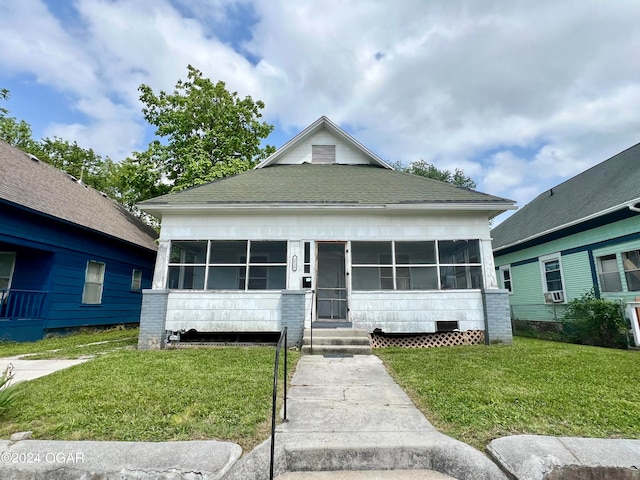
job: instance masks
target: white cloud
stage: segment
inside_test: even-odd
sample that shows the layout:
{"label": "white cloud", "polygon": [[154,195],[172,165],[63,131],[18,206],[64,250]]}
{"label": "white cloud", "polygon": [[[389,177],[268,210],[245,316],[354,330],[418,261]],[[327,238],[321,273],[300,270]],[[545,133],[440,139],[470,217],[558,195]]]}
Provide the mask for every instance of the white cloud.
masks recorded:
{"label": "white cloud", "polygon": [[82,39],[74,39],[52,15],[41,0],[22,0],[18,2],[7,0],[0,0],[0,32],[1,69],[11,73],[20,72],[27,72],[34,75],[38,82],[51,85],[60,90],[85,94],[94,89],[98,81],[94,69],[94,59],[85,51]]}
{"label": "white cloud", "polygon": [[[640,102],[640,29],[640,4],[635,0],[619,0],[614,8],[599,0],[504,2],[496,0],[436,1],[423,2],[310,0],[304,2],[245,0],[78,0],[74,5],[79,15],[72,27],[55,16],[38,0],[0,0],[3,15],[0,19],[0,72],[32,73],[39,81],[72,96],[75,109],[87,116],[87,122],[52,125],[48,131],[74,135],[116,157],[129,150],[142,148],[143,126],[137,88],[143,82],[157,89],[172,89],[178,79],[186,77],[186,64],[191,63],[214,81],[225,80],[229,89],[266,101],[265,117],[292,135],[323,114],[350,128],[357,138],[387,160],[408,162],[423,159],[449,171],[459,167],[478,181],[481,190],[526,202],[537,193],[639,141],[640,113],[634,106]],[[250,12],[242,38],[252,37],[243,44],[227,40],[242,20],[238,12]]]}

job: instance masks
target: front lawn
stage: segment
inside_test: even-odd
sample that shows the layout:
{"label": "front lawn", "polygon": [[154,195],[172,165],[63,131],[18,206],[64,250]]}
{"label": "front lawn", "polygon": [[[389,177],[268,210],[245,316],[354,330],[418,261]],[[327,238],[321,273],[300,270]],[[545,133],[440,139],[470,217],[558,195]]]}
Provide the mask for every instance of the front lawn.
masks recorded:
{"label": "front lawn", "polygon": [[34,342],[22,342],[0,341],[0,357],[4,357],[29,354],[31,359],[55,358],[75,358],[104,352],[137,344],[138,334],[139,329],[112,328],[105,330],[98,330],[88,329],[66,335],[57,335]]}
{"label": "front lawn", "polygon": [[[31,430],[37,439],[155,441],[206,439],[220,439],[239,443],[246,451],[266,439],[270,432],[271,404],[275,349],[266,347],[222,347],[197,349],[150,351],[120,350],[101,355],[88,362],[39,379],[16,385],[21,394],[15,405],[0,418],[0,438],[8,438],[13,432]],[[297,354],[289,352],[290,370],[294,366]]]}
{"label": "front lawn", "polygon": [[513,346],[466,346],[446,348],[418,349],[387,348],[376,351],[398,383],[403,387],[438,430],[481,449],[493,438],[515,434],[532,434],[611,438],[640,438],[640,352],[616,350],[520,338],[515,338]]}

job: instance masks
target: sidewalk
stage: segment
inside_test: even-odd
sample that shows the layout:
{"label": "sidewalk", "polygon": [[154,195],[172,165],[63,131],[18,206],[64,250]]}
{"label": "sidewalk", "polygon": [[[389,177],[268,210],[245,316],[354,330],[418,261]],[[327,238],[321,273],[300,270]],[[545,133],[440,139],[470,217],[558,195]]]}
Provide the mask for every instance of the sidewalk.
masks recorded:
{"label": "sidewalk", "polygon": [[0,373],[4,372],[8,365],[12,363],[14,377],[11,383],[12,385],[22,381],[32,380],[52,373],[56,371],[60,370],[86,362],[90,358],[74,359],[73,360],[61,359],[30,360],[24,355],[8,357],[0,358]]}
{"label": "sidewalk", "polygon": [[[276,472],[281,480],[297,478],[321,479],[375,478],[402,479],[419,479],[502,480],[506,478],[495,464],[480,452],[470,446],[439,433],[427,420],[390,376],[379,358],[373,355],[336,357],[313,355],[307,355],[300,358],[288,392],[287,413],[288,421],[278,426],[276,438]],[[264,478],[242,466],[259,464],[249,454],[224,478],[243,480]],[[373,477],[361,473],[359,478],[353,471],[377,471]],[[326,471],[322,473],[299,473],[310,471]]]}

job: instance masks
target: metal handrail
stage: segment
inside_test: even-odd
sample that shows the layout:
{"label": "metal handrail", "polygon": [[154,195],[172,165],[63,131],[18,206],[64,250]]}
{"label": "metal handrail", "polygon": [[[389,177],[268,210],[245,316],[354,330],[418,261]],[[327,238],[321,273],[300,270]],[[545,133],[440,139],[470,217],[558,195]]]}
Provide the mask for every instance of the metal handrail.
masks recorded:
{"label": "metal handrail", "polygon": [[315,295],[316,291],[315,290],[311,290],[312,295],[311,298],[310,319],[310,353],[313,354],[313,315],[315,304]]}
{"label": "metal handrail", "polygon": [[283,421],[287,421],[287,335],[288,327],[284,326],[281,333],[280,338],[276,346],[272,396],[271,441],[270,464],[270,480],[273,480],[274,476],[275,435],[276,421],[277,394],[279,363],[280,351],[284,342],[285,347],[284,352],[284,404]]}

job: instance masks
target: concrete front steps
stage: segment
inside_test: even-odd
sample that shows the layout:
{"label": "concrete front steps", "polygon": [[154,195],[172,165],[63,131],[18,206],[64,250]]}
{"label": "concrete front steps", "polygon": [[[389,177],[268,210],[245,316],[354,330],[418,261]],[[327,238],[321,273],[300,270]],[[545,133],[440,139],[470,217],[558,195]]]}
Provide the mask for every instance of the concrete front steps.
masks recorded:
{"label": "concrete front steps", "polygon": [[313,328],[313,337],[310,329],[304,329],[302,353],[324,355],[330,354],[339,355],[364,355],[371,354],[371,350],[370,338],[367,331],[358,329],[346,328]]}

